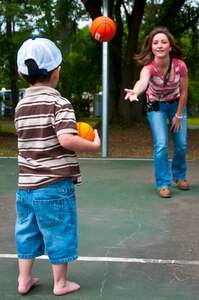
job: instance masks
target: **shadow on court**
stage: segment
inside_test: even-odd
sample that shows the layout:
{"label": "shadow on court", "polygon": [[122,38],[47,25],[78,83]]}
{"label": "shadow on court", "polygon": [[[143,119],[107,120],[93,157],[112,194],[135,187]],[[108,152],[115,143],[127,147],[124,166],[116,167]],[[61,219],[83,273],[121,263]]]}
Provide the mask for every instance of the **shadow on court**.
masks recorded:
{"label": "shadow on court", "polygon": [[[153,173],[153,161],[148,160],[80,159],[83,181],[82,186],[76,187],[79,222],[79,260],[69,264],[69,280],[79,282],[82,288],[77,292],[63,296],[64,299],[91,300],[97,299],[102,300],[185,300],[199,299],[199,178],[199,161],[187,161],[188,170],[187,177],[191,185],[191,191],[181,191],[173,183],[171,199],[160,199],[155,188]],[[40,285],[34,288],[25,297],[17,294],[17,279],[18,271],[14,237],[15,209],[15,195],[18,171],[16,158],[0,158],[0,204],[0,299],[55,299],[52,293],[53,282],[51,268],[46,256],[36,260],[33,275],[40,278]]]}

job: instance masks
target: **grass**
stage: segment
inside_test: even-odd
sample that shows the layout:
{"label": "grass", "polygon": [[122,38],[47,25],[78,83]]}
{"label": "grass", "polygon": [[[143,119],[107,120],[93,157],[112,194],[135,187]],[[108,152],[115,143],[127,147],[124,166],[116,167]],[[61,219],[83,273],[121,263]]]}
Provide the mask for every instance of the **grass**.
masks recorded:
{"label": "grass", "polygon": [[[96,118],[85,118],[81,119],[81,121],[89,123],[92,127],[95,127],[101,120],[102,119],[98,118],[94,117]],[[199,117],[189,117],[187,120],[188,127],[189,126],[199,126]]]}
{"label": "grass", "polygon": [[[112,157],[139,158],[153,158],[153,146],[152,135],[150,127],[148,122],[141,124],[135,123],[125,127],[118,124],[108,124],[108,157]],[[17,156],[18,152],[17,147],[17,137],[15,131],[14,125],[12,120],[0,120],[0,156]],[[188,118],[188,125],[191,127],[188,127],[188,146],[187,159],[199,159],[199,118]],[[88,123],[92,126],[98,129],[100,136],[102,136],[101,127],[101,118],[83,118],[78,121],[83,121]],[[78,157],[102,157],[101,150],[96,153],[78,153]],[[170,147],[169,152],[170,158],[172,154],[172,142],[169,142]]]}
{"label": "grass", "polygon": [[87,123],[91,126],[95,128],[101,121],[101,118],[97,117],[89,117],[91,118],[88,117],[86,118],[82,118],[79,120],[78,121],[86,122]]}
{"label": "grass", "polygon": [[195,117],[196,118],[189,118],[187,119],[188,125],[189,126],[199,126],[199,118]]}
{"label": "grass", "polygon": [[16,150],[2,149],[0,151],[0,156],[9,157],[16,156]]}
{"label": "grass", "polygon": [[[16,134],[16,133],[13,121],[10,119],[4,118],[6,119],[2,118],[1,120],[0,118],[0,132],[6,132]],[[80,120],[79,121],[85,122],[89,123],[92,127],[96,127],[96,126],[101,120],[101,118],[93,117],[89,118],[83,118]],[[187,118],[188,126],[199,126],[199,117],[192,117],[194,118]]]}
{"label": "grass", "polygon": [[13,120],[9,118],[0,118],[0,132],[4,132],[16,134],[16,132]]}

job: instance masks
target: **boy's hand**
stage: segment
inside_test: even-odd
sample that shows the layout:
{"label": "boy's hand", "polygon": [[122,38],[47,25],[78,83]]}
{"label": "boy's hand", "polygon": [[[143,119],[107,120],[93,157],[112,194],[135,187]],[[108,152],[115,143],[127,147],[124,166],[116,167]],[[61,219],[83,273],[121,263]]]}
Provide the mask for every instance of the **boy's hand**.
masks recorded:
{"label": "boy's hand", "polygon": [[95,136],[94,139],[93,143],[97,144],[95,145],[98,146],[98,149],[101,145],[101,140],[98,133],[97,129],[94,129]]}

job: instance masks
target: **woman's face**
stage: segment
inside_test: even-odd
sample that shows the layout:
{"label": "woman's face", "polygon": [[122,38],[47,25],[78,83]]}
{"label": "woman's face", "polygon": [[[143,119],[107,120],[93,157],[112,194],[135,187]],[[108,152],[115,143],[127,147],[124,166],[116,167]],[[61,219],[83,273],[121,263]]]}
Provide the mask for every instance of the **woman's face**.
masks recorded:
{"label": "woman's face", "polygon": [[152,44],[152,51],[154,55],[154,56],[159,58],[167,56],[171,50],[171,46],[167,36],[163,33],[158,33],[153,37]]}

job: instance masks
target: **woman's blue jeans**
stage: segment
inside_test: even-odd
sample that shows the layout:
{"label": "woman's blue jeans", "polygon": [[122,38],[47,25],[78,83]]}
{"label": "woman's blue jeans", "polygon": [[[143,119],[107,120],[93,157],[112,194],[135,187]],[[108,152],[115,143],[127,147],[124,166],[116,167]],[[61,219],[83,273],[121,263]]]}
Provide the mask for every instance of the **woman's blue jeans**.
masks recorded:
{"label": "woman's blue jeans", "polygon": [[186,161],[187,139],[187,111],[186,106],[183,113],[182,124],[182,128],[177,132],[171,131],[174,147],[171,168],[170,166],[168,150],[168,119],[169,121],[170,125],[178,107],[178,101],[169,103],[160,102],[160,111],[152,111],[147,113],[149,122],[151,127],[154,141],[154,163],[155,179],[158,190],[164,187],[171,187],[172,180],[180,180],[186,178]]}

